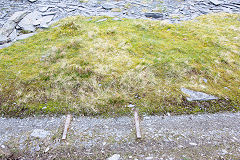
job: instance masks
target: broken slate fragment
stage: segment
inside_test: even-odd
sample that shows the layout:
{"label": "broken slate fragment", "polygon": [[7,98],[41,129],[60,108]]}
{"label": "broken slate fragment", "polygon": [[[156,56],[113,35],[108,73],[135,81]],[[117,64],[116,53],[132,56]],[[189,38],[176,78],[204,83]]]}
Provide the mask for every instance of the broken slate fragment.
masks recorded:
{"label": "broken slate fragment", "polygon": [[1,45],[8,42],[9,40],[9,38],[5,36],[0,34],[0,45]]}
{"label": "broken slate fragment", "polygon": [[202,101],[211,100],[215,100],[219,98],[211,95],[205,94],[207,93],[199,92],[195,91],[184,88],[181,88],[181,91],[185,94],[189,95],[191,97],[187,97],[187,100],[190,101]]}
{"label": "broken slate fragment", "polygon": [[211,3],[215,5],[221,5],[219,4],[223,3],[218,0],[210,0]]}
{"label": "broken slate fragment", "polygon": [[30,37],[36,34],[37,33],[30,33],[28,34],[24,34],[17,37],[16,40],[22,40]]}
{"label": "broken slate fragment", "polygon": [[118,154],[114,154],[114,155],[106,159],[109,160],[119,160],[120,159],[120,155]]}
{"label": "broken slate fragment", "polygon": [[104,8],[106,10],[110,10],[117,7],[116,6],[116,5],[113,4],[108,2],[109,3],[106,3],[102,4],[102,8]]}
{"label": "broken slate fragment", "polygon": [[11,21],[15,21],[13,22],[18,23],[20,21],[27,15],[28,11],[18,11],[20,12],[16,12],[8,19]]}
{"label": "broken slate fragment", "polygon": [[146,11],[145,16],[151,18],[149,17],[154,18],[162,18],[163,16],[163,14],[158,12],[147,12]]}
{"label": "broken slate fragment", "polygon": [[11,20],[7,21],[4,25],[0,30],[0,34],[1,36],[5,36],[8,37],[14,30],[17,24],[13,21],[9,21]]}
{"label": "broken slate fragment", "polygon": [[38,1],[36,0],[27,0],[32,3]]}
{"label": "broken slate fragment", "polygon": [[45,138],[50,135],[51,135],[51,132],[43,130],[44,129],[37,129],[33,130],[33,132],[31,134],[32,137],[41,138]]}
{"label": "broken slate fragment", "polygon": [[97,21],[95,22],[97,23],[102,22],[107,20],[107,18],[103,18],[105,19],[101,19]]}

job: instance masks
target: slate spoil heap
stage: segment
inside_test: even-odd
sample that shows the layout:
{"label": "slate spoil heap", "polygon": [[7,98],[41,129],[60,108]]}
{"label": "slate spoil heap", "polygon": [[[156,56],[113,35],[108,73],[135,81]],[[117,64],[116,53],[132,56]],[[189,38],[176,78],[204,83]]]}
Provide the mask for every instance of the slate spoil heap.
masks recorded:
{"label": "slate spoil heap", "polygon": [[[220,12],[235,13],[240,13],[240,0],[194,0],[180,1],[174,0],[152,1],[146,2],[141,0],[135,1],[128,0],[120,1],[111,1],[111,2],[96,0],[83,1],[75,0],[33,0],[11,1],[0,0],[0,49],[11,45],[10,42],[26,38],[33,35],[32,33],[38,28],[47,28],[49,25],[58,20],[70,16],[78,15],[89,16],[106,16],[122,18],[126,18],[139,19],[137,18],[146,19],[167,20],[168,23],[177,23],[181,21],[193,19],[198,16],[204,14]],[[32,34],[23,35],[23,33],[30,33]]]}

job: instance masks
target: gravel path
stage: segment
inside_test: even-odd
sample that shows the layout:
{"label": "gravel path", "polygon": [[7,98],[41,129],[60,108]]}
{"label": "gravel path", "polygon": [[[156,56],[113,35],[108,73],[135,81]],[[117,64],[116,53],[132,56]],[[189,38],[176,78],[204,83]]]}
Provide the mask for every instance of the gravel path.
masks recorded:
{"label": "gravel path", "polygon": [[[71,159],[105,159],[115,154],[119,154],[121,159],[199,159],[240,159],[240,113],[220,113],[218,114],[186,115],[180,116],[143,116],[141,122],[141,127],[143,136],[143,140],[136,140],[133,119],[132,117],[127,117],[109,118],[105,119],[101,118],[79,117],[73,118],[67,139],[66,141],[60,141],[65,117],[36,117],[21,119],[9,118],[11,119],[0,118],[0,153],[5,151],[5,155],[25,159],[33,158],[44,159],[64,158]],[[38,138],[33,134],[38,129],[48,133],[44,137]]]}

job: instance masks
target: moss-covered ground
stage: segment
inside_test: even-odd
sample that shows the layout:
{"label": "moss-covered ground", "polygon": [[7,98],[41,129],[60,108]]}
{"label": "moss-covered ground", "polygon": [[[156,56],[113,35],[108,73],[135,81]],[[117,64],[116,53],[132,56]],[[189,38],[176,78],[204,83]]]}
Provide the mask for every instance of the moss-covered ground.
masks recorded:
{"label": "moss-covered ground", "polygon": [[[203,15],[191,21],[183,22],[179,24],[167,24],[162,21],[134,20],[115,21],[110,18],[106,21],[96,22],[107,17],[95,17],[91,19],[84,17],[72,17],[62,20],[48,29],[42,31],[30,38],[15,43],[10,47],[0,50],[0,114],[20,116],[34,114],[60,114],[69,113],[91,115],[125,115],[130,112],[129,103],[137,106],[141,113],[152,114],[159,114],[169,112],[176,114],[183,114],[203,112],[236,111],[240,110],[240,14],[222,14]],[[204,92],[219,97],[219,100],[204,102],[188,102],[185,95],[180,91],[181,87]]]}

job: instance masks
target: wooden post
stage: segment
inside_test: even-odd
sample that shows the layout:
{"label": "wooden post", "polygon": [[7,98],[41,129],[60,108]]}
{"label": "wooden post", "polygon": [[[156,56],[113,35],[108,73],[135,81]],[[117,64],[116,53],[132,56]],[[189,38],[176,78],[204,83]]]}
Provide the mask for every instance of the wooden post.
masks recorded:
{"label": "wooden post", "polygon": [[135,108],[134,113],[135,124],[136,130],[136,135],[137,139],[141,139],[140,125],[139,117],[138,112],[137,108],[136,110]]}
{"label": "wooden post", "polygon": [[70,114],[68,115],[67,116],[65,124],[63,133],[62,140],[65,140],[67,136],[67,134],[70,124],[72,116]]}

